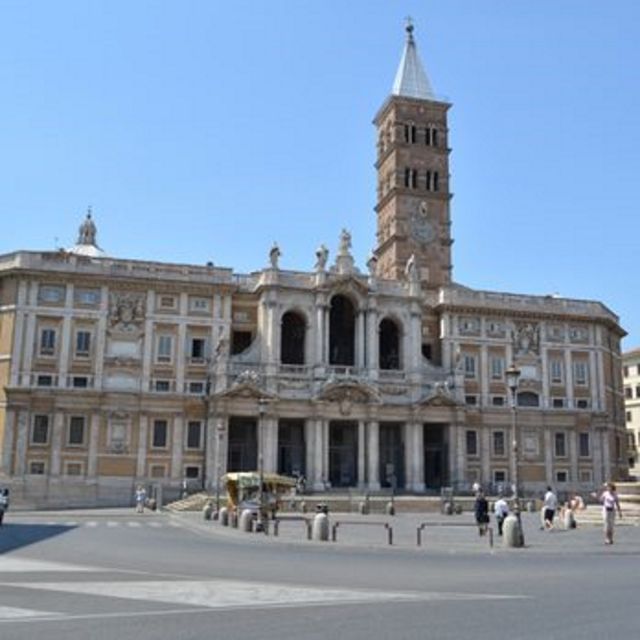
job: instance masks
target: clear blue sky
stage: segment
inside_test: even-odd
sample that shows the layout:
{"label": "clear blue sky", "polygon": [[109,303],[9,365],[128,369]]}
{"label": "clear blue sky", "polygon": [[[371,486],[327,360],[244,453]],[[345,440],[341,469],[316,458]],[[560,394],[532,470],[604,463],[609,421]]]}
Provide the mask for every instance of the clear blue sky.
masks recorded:
{"label": "clear blue sky", "polygon": [[368,0],[282,1],[0,0],[0,252],[73,245],[87,205],[92,204],[102,247],[112,256],[200,264],[210,261],[245,273],[264,267],[272,241],[280,243],[283,269],[311,269],[316,247],[324,241],[334,253],[342,226],[352,231],[355,258],[362,269],[375,240],[375,132],[370,120],[389,92],[404,43],[403,17],[413,16],[418,48],[436,92],[454,102],[450,112],[454,279],[474,288],[601,300],[615,311],[630,334],[624,348],[640,346],[640,298],[638,292],[640,101],[640,3],[635,0],[394,1]]}

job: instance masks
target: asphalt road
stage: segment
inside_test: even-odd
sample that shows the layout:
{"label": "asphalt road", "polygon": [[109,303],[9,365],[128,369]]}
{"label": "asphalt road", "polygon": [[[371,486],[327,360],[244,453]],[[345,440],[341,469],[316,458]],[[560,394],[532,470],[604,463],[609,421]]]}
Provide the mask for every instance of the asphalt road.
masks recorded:
{"label": "asphalt road", "polygon": [[43,637],[54,640],[88,638],[96,640],[222,638],[236,639],[329,638],[459,639],[532,638],[639,638],[637,607],[640,528],[619,527],[615,546],[604,547],[599,529],[589,526],[572,532],[539,533],[534,519],[527,521],[527,549],[490,549],[471,528],[438,529],[421,549],[414,546],[415,518],[395,518],[397,543],[388,548],[382,533],[346,531],[339,543],[308,543],[294,527],[277,539],[226,530],[195,515],[137,514],[130,511],[9,514],[0,532],[0,639],[7,640]]}

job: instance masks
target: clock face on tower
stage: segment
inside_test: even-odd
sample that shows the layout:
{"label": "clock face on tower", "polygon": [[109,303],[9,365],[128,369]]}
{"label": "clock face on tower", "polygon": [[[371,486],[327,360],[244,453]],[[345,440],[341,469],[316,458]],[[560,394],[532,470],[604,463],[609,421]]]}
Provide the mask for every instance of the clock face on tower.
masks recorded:
{"label": "clock face on tower", "polygon": [[428,218],[428,211],[426,202],[422,202],[419,206],[417,211],[412,214],[410,220],[410,232],[412,237],[419,242],[425,244],[431,242],[435,236],[433,225]]}

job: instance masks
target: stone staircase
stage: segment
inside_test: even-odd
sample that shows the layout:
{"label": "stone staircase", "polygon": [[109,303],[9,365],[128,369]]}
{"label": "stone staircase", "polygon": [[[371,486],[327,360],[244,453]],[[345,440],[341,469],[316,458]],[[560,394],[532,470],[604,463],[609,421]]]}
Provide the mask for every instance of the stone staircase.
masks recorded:
{"label": "stone staircase", "polygon": [[205,505],[212,497],[205,492],[200,492],[189,495],[185,498],[175,501],[164,506],[168,510],[177,512],[194,511],[202,511]]}

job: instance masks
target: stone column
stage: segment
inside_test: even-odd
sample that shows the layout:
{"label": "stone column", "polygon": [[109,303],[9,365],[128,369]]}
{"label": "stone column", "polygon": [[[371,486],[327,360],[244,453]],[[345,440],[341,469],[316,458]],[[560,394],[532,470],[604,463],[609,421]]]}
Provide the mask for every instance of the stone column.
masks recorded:
{"label": "stone column", "polygon": [[603,463],[602,467],[604,475],[604,481],[608,481],[611,477],[611,464],[610,441],[611,434],[613,430],[609,424],[607,429],[602,431],[602,449]]}
{"label": "stone column", "polygon": [[94,374],[94,388],[101,390],[103,386],[104,364],[106,345],[106,337],[108,314],[108,288],[102,285],[100,299],[100,310],[98,320],[95,325],[95,332],[94,361],[95,365]]}
{"label": "stone column", "polygon": [[480,354],[479,370],[481,391],[480,406],[490,406],[489,397],[489,380],[491,379],[491,375],[489,361],[489,357],[487,345],[481,345]]}
{"label": "stone column", "polygon": [[53,426],[51,435],[50,450],[50,476],[58,476],[61,472],[61,452],[63,444],[65,421],[65,415],[61,412],[55,412],[53,416]]}
{"label": "stone column", "polygon": [[571,431],[568,432],[568,445],[569,459],[571,467],[570,478],[571,485],[577,486],[579,480],[578,475],[578,453],[577,434],[574,427]]}
{"label": "stone column", "polygon": [[362,369],[366,366],[365,357],[365,313],[361,310],[357,312],[356,321],[356,356],[355,363],[358,368]]}
{"label": "stone column", "polygon": [[72,284],[68,284],[66,288],[64,314],[62,324],[62,333],[60,347],[58,355],[58,368],[59,374],[58,387],[64,387],[69,386],[67,378],[70,361],[73,356],[74,346],[71,334],[74,288]]}
{"label": "stone column", "polygon": [[146,468],[147,450],[149,438],[148,434],[149,432],[149,417],[145,414],[140,414],[139,419],[139,426],[137,456],[136,475],[138,478],[142,478],[146,476]]}
{"label": "stone column", "polygon": [[101,415],[98,413],[93,413],[90,417],[89,437],[88,448],[88,456],[87,477],[96,479],[95,478],[98,474],[98,455]]}
{"label": "stone column", "polygon": [[455,487],[455,483],[457,479],[457,467],[456,463],[457,451],[457,427],[455,423],[450,423],[448,431],[449,445],[448,457],[449,475],[449,480],[448,484]]}
{"label": "stone column", "polygon": [[186,292],[182,292],[180,295],[179,309],[180,317],[177,334],[176,357],[176,378],[175,383],[176,387],[175,391],[178,393],[184,393],[186,351],[187,329],[188,307],[188,297]]}
{"label": "stone column", "polygon": [[571,409],[575,408],[574,393],[573,375],[572,358],[570,349],[566,349],[564,353],[565,359],[565,380],[567,400],[567,407]]}
{"label": "stone column", "polygon": [[16,417],[14,409],[6,409],[5,416],[5,422],[2,455],[2,464],[0,469],[0,473],[8,475],[12,475],[13,469],[13,448],[15,433],[15,427]]}
{"label": "stone column", "polygon": [[141,391],[146,392],[150,391],[150,384],[151,370],[154,354],[154,346],[153,342],[154,334],[154,323],[152,317],[155,310],[155,292],[151,290],[147,291],[146,312],[144,324],[144,334],[142,360],[142,386]]}
{"label": "stone column", "polygon": [[417,374],[420,370],[422,337],[422,326],[421,321],[422,319],[420,305],[414,302],[411,303],[409,322],[409,326],[407,327],[408,339],[405,339],[405,349],[408,349],[408,355],[405,350],[405,354],[404,369]]}
{"label": "stone column", "polygon": [[541,365],[542,387],[542,397],[541,408],[550,408],[552,403],[550,397],[550,383],[548,363],[548,355],[546,346],[541,346]]}
{"label": "stone column", "polygon": [[269,416],[262,419],[262,426],[258,423],[258,428],[262,430],[262,437],[260,438],[263,449],[263,454],[264,472],[269,473],[276,473],[277,471],[278,426],[278,422],[277,418]]}
{"label": "stone column", "polygon": [[600,410],[600,404],[598,372],[598,368],[596,356],[596,352],[592,350],[589,353],[589,361],[588,380],[591,396],[591,404],[592,410]]}
{"label": "stone column", "polygon": [[171,478],[175,480],[182,480],[184,475],[182,467],[184,443],[183,444],[184,422],[182,415],[176,415],[173,419],[173,430],[171,444]]}
{"label": "stone column", "polygon": [[424,444],[424,427],[422,422],[418,421],[412,421],[407,423],[405,428],[407,436],[405,439],[405,459],[407,462],[407,469],[408,487],[415,492],[425,492],[425,486]]}
{"label": "stone column", "polygon": [[[19,375],[23,367],[22,357],[23,353],[23,341],[26,330],[26,321],[27,315],[24,309],[27,301],[27,285],[25,281],[21,280],[18,287],[14,335],[13,347],[11,357],[10,386],[18,386],[20,379]],[[27,352],[31,352],[33,348],[33,342],[28,344]]]}
{"label": "stone column", "polygon": [[364,490],[367,475],[366,462],[367,447],[366,438],[365,422],[362,420],[358,420],[358,456],[357,481],[359,490]]}
{"label": "stone column", "polygon": [[367,367],[369,371],[369,375],[371,379],[377,379],[379,366],[379,352],[378,329],[378,314],[375,300],[370,300],[369,310],[367,316],[367,352],[368,356],[367,361]]}
{"label": "stone column", "polygon": [[310,477],[314,491],[324,491],[324,460],[323,443],[324,421],[320,417],[310,421],[312,424],[312,438],[313,464],[312,468],[313,476]]}
{"label": "stone column", "polygon": [[31,417],[29,413],[25,411],[16,412],[17,418],[16,452],[15,459],[15,475],[19,477],[24,475],[26,471],[26,453],[28,440],[29,440],[31,424]]}
{"label": "stone column", "polygon": [[544,448],[545,470],[545,480],[546,484],[552,486],[553,484],[553,451],[552,446],[553,446],[551,429],[545,426],[544,433]]}
{"label": "stone column", "polygon": [[22,377],[21,386],[29,386],[31,383],[32,365],[34,352],[39,346],[39,336],[36,338],[36,317],[35,313],[32,312],[25,314],[26,321],[25,340],[25,347],[23,365],[21,370],[22,372]]}
{"label": "stone column", "polygon": [[376,491],[380,489],[379,437],[379,423],[376,419],[368,422],[368,468],[368,490]]}
{"label": "stone column", "polygon": [[480,432],[480,448],[481,470],[481,483],[493,483],[493,478],[491,472],[491,431],[490,427],[486,425],[482,425]]}
{"label": "stone column", "polygon": [[316,325],[315,332],[316,344],[315,363],[318,365],[326,365],[328,362],[325,346],[326,337],[325,314],[326,309],[323,299],[316,299]]}

